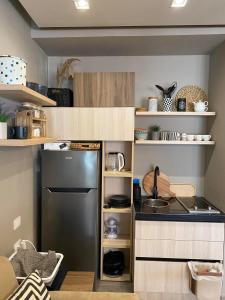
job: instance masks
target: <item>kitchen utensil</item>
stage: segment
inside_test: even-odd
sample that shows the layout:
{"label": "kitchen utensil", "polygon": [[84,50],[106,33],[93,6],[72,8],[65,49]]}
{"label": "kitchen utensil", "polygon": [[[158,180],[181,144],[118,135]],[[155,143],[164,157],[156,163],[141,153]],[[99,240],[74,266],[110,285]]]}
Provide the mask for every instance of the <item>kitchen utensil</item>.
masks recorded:
{"label": "kitchen utensil", "polygon": [[195,135],[195,140],[198,141],[202,141],[202,135]]}
{"label": "kitchen utensil", "polygon": [[177,101],[177,111],[180,112],[185,112],[186,110],[186,98],[178,98]]}
{"label": "kitchen utensil", "polygon": [[111,196],[108,203],[109,205],[109,207],[116,208],[123,208],[130,207],[131,205],[131,203],[130,198],[125,195],[115,195]]}
{"label": "kitchen utensil", "polygon": [[104,254],[103,263],[103,271],[107,276],[111,276],[114,277],[122,275],[125,267],[125,262],[124,253],[121,251],[111,251],[110,249],[110,251]]}
{"label": "kitchen utensil", "polygon": [[186,141],[187,139],[187,134],[186,133],[182,133],[181,135],[181,139],[182,141]]}
{"label": "kitchen utensil", "polygon": [[204,141],[210,141],[211,139],[211,135],[202,135],[203,142]]}
{"label": "kitchen utensil", "polygon": [[18,139],[26,139],[28,135],[28,128],[23,126],[16,126],[15,129],[15,137]]}
{"label": "kitchen utensil", "polygon": [[123,153],[119,152],[109,152],[106,156],[106,169],[109,171],[120,171],[124,168],[125,164],[125,158]]}
{"label": "kitchen utensil", "polygon": [[179,90],[175,97],[176,101],[180,98],[186,98],[186,110],[189,111],[194,111],[194,108],[193,101],[197,101],[200,100],[205,101],[207,100],[207,96],[204,90],[199,87],[195,85],[187,85],[189,86],[185,86]]}
{"label": "kitchen utensil", "polygon": [[[175,195],[175,193],[171,192],[170,189],[170,182],[168,176],[162,172],[160,172],[160,174],[157,179],[157,185],[158,195],[161,197],[174,197]],[[149,196],[152,195],[152,190],[154,183],[154,171],[150,171],[152,172],[149,172],[144,176],[142,184],[145,191]]]}
{"label": "kitchen utensil", "polygon": [[203,112],[208,110],[208,101],[204,101],[204,102],[200,100],[198,101],[193,101],[194,109],[195,112]]}
{"label": "kitchen utensil", "polygon": [[110,217],[104,222],[105,228],[105,237],[109,239],[116,239],[118,236],[118,222],[114,217]]}
{"label": "kitchen utensil", "polygon": [[158,98],[156,97],[148,97],[149,102],[148,109],[149,111],[153,112],[157,112],[158,104]]}
{"label": "kitchen utensil", "polygon": [[148,130],[143,128],[139,128],[135,129],[135,139],[140,140],[146,140],[148,137]]}
{"label": "kitchen utensil", "polygon": [[0,56],[0,83],[5,84],[19,84],[26,85],[26,68],[27,64],[26,61],[21,58],[16,57],[8,55],[4,55]]}

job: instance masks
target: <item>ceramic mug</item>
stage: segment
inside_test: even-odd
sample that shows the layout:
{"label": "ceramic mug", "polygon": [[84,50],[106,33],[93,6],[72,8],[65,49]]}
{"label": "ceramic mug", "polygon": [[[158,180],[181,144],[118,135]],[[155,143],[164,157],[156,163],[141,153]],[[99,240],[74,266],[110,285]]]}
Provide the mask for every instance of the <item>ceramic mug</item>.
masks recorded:
{"label": "ceramic mug", "polygon": [[187,135],[187,141],[194,141],[195,136],[193,135]]}
{"label": "ceramic mug", "polygon": [[186,141],[187,139],[187,134],[186,133],[182,133],[181,135],[181,139],[182,141]]}
{"label": "ceramic mug", "polygon": [[202,141],[202,135],[195,135],[195,140],[198,141]]}
{"label": "ceramic mug", "polygon": [[208,101],[204,101],[204,102],[200,100],[199,101],[193,102],[194,107],[194,111],[197,112],[203,112],[208,110]]}
{"label": "ceramic mug", "polygon": [[202,135],[203,142],[204,141],[210,141],[211,139],[211,135]]}

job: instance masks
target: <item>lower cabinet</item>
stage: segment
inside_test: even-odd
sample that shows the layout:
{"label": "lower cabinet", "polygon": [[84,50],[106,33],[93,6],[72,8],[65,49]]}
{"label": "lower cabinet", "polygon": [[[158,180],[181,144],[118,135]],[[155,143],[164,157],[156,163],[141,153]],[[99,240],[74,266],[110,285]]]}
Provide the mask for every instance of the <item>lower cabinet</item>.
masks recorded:
{"label": "lower cabinet", "polygon": [[147,261],[135,260],[134,279],[134,291],[137,292],[165,293],[171,293],[184,294],[189,292],[189,276],[187,264],[186,262],[179,262],[157,261]]}

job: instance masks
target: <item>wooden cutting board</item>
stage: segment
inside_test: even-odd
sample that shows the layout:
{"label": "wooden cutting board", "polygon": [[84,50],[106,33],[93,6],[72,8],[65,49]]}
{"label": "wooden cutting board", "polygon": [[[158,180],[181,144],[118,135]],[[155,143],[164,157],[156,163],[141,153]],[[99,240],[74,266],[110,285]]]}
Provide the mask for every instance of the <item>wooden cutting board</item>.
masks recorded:
{"label": "wooden cutting board", "polygon": [[[158,195],[161,197],[173,197],[177,195],[171,191],[170,190],[170,182],[168,176],[162,172],[159,173],[161,174],[157,177],[157,181]],[[144,176],[142,184],[145,191],[148,195],[152,195],[152,190],[154,183],[154,171],[151,171]]]}

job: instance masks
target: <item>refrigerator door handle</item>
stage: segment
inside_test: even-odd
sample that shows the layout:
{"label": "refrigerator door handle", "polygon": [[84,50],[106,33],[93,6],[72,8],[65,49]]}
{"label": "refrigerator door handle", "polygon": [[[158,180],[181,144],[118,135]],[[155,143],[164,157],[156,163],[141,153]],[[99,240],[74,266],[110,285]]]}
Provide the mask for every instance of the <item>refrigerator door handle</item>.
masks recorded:
{"label": "refrigerator door handle", "polygon": [[47,188],[48,192],[51,193],[68,193],[87,194],[93,189],[87,188]]}

